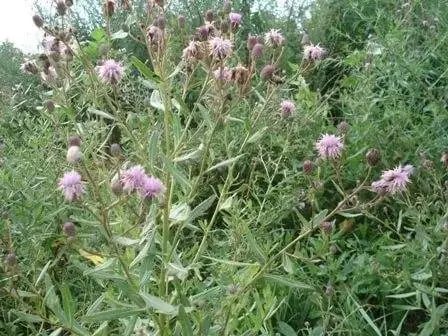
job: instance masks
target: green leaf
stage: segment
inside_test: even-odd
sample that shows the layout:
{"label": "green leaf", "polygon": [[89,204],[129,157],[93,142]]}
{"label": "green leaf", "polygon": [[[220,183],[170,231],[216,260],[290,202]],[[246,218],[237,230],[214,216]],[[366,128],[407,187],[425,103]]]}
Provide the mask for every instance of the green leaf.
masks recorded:
{"label": "green leaf", "polygon": [[133,246],[138,244],[139,242],[140,241],[136,239],[132,239],[125,237],[117,236],[119,237],[114,237],[114,241],[118,244],[124,246]]}
{"label": "green leaf", "polygon": [[149,89],[154,90],[158,89],[157,83],[154,82],[154,81],[147,79],[140,79],[142,85]]}
{"label": "green leaf", "polygon": [[20,319],[20,320],[32,323],[40,323],[45,321],[40,317],[40,316],[23,312],[15,310],[10,311]]}
{"label": "green leaf", "polygon": [[92,31],[91,36],[95,41],[99,42],[103,40],[106,37],[105,32],[103,28],[97,28]]}
{"label": "green leaf", "polygon": [[198,148],[194,150],[182,155],[179,157],[173,159],[173,162],[177,163],[191,160],[195,160],[201,157],[201,155],[204,149],[204,145],[201,143]]}
{"label": "green leaf", "polygon": [[159,84],[160,80],[156,74],[145,64],[136,57],[132,56],[130,59],[132,65],[137,68],[138,71],[147,79],[151,79],[155,82]]}
{"label": "green leaf", "polygon": [[47,272],[48,269],[51,264],[51,260],[49,261],[48,261],[41,271],[34,285],[36,287],[37,287]]}
{"label": "green leaf", "polygon": [[250,143],[254,143],[259,141],[264,135],[266,131],[267,129],[268,131],[268,127],[265,127],[260,130],[256,132],[249,138],[247,142]]}
{"label": "green leaf", "polygon": [[432,277],[432,272],[428,272],[426,273],[422,271],[415,273],[410,277],[414,280],[421,281],[429,279]]}
{"label": "green leaf", "polygon": [[164,163],[165,167],[166,170],[173,176],[175,180],[179,183],[185,188],[189,190],[192,186],[189,180],[180,169],[179,169],[166,158],[166,157],[163,156],[161,157]]}
{"label": "green leaf", "polygon": [[83,320],[86,322],[97,322],[110,321],[131,316],[137,315],[143,313],[146,309],[136,308],[120,308],[118,309],[114,309],[102,311],[84,316]]}
{"label": "green leaf", "polygon": [[106,119],[113,120],[115,120],[115,117],[110,114],[100,110],[95,109],[91,107],[90,106],[87,110],[88,113],[96,115]]}
{"label": "green leaf", "polygon": [[350,297],[357,307],[362,316],[375,332],[378,336],[382,336],[381,332],[376,325],[372,320],[365,310],[363,308],[354,298],[350,296]]}
{"label": "green leaf", "polygon": [[180,322],[182,330],[182,336],[193,336],[193,329],[187,315],[183,306],[181,305],[179,308],[178,321]]}
{"label": "green leaf", "polygon": [[123,31],[124,30],[119,30],[121,31],[116,32],[111,35],[111,40],[122,39],[127,37],[128,35],[128,33]]}
{"label": "green leaf", "polygon": [[201,216],[204,215],[214,202],[216,198],[216,197],[215,193],[208,198],[202,202],[198,205],[191,211],[189,221],[192,221]]}
{"label": "green leaf", "polygon": [[261,264],[265,264],[266,258],[265,253],[258,244],[251,231],[247,225],[242,225],[249,246],[253,252],[257,255],[258,260]]}
{"label": "green leaf", "polygon": [[314,290],[314,287],[301,282],[294,280],[296,279],[291,279],[288,277],[277,276],[277,275],[266,274],[266,275],[262,276],[266,279],[271,280],[275,282],[288,287],[297,289]]}
{"label": "green leaf", "polygon": [[65,315],[67,319],[68,326],[71,327],[73,324],[75,311],[76,309],[75,305],[75,301],[73,299],[71,294],[70,289],[66,283],[63,283],[60,288],[61,295],[62,299],[62,304]]}
{"label": "green leaf", "polygon": [[235,162],[244,156],[245,156],[245,154],[241,154],[237,156],[236,157],[225,160],[213,166],[206,170],[206,172],[209,172],[222,167],[226,167],[233,164]]}
{"label": "green leaf", "polygon": [[140,294],[141,296],[145,301],[148,308],[152,308],[161,313],[169,315],[177,315],[178,313],[178,308],[170,304],[158,297],[151,295],[150,294],[141,292]]}
{"label": "green leaf", "polygon": [[229,197],[219,206],[219,209],[220,211],[225,210],[227,211],[230,210],[231,207],[233,202],[233,195]]}
{"label": "green leaf", "polygon": [[159,110],[164,111],[165,109],[162,99],[158,90],[153,90],[150,97],[150,105],[155,108]]}
{"label": "green leaf", "polygon": [[52,332],[49,336],[59,336],[63,330],[63,328],[61,327],[57,329]]}
{"label": "green leaf", "polygon": [[185,203],[179,203],[181,204],[176,204],[172,206],[169,216],[170,220],[176,223],[185,221],[189,218],[191,211],[190,207]]}
{"label": "green leaf", "polygon": [[280,323],[279,321],[278,329],[280,333],[284,336],[297,336],[297,334],[291,326],[286,323],[281,321]]}

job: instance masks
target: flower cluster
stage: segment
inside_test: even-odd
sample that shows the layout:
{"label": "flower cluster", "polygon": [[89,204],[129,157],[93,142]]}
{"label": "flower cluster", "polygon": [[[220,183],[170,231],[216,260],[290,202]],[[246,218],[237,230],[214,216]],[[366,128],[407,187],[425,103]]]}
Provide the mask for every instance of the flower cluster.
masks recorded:
{"label": "flower cluster", "polygon": [[404,166],[399,166],[394,169],[385,171],[383,173],[380,180],[373,182],[371,186],[373,191],[381,195],[390,194],[394,194],[406,191],[408,182],[410,184],[410,175],[413,173],[414,169],[412,165],[406,165]]}
{"label": "flower cluster", "polygon": [[139,165],[137,165],[121,172],[120,177],[120,182],[124,191],[130,193],[137,192],[142,199],[151,199],[162,196],[165,191],[165,187],[162,182],[158,179],[154,177],[147,175],[143,167]]}

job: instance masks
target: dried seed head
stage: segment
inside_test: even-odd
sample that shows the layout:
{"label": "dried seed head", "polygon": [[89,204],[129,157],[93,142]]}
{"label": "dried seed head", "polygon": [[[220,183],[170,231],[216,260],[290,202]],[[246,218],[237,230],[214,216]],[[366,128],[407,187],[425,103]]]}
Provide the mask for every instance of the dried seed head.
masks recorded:
{"label": "dried seed head", "polygon": [[62,0],[58,0],[56,4],[56,9],[57,13],[61,16],[65,15],[67,11],[67,7],[64,1]]}
{"label": "dried seed head", "polygon": [[121,146],[117,143],[112,143],[110,147],[110,154],[115,157],[120,157],[122,155],[122,151]]}
{"label": "dried seed head", "polygon": [[65,222],[63,226],[63,232],[69,237],[74,238],[76,235],[76,226],[71,222]]}
{"label": "dried seed head", "polygon": [[75,164],[80,162],[82,158],[82,153],[79,146],[70,146],[67,152],[67,154],[66,158],[69,163]]}
{"label": "dried seed head", "polygon": [[80,147],[82,142],[81,138],[77,135],[72,135],[68,137],[68,147],[70,148],[72,146],[76,146]]}
{"label": "dried seed head", "polygon": [[205,20],[209,22],[212,22],[214,19],[214,13],[213,11],[209,9],[209,10],[206,11],[205,16]]}
{"label": "dried seed head", "polygon": [[378,149],[374,148],[371,149],[370,148],[366,155],[366,160],[369,165],[372,166],[372,167],[377,165],[381,158],[381,153]]}
{"label": "dried seed head", "polygon": [[43,27],[44,23],[44,22],[41,16],[40,16],[36,14],[32,18],[35,25],[39,28]]}
{"label": "dried seed head", "polygon": [[313,162],[309,160],[306,160],[303,164],[303,170],[306,175],[310,175],[312,173],[313,169]]}
{"label": "dried seed head", "polygon": [[261,77],[266,80],[272,79],[273,76],[275,72],[275,66],[271,64],[264,66],[262,70],[261,71]]}

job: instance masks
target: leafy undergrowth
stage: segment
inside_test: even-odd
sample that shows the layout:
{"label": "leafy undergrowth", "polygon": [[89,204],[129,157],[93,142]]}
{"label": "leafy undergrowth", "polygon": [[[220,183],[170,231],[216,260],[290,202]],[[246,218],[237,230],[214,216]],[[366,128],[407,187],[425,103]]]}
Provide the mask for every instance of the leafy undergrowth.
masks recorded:
{"label": "leafy undergrowth", "polygon": [[[448,330],[447,185],[448,154],[444,155],[448,117],[446,110],[446,42],[443,33],[447,26],[440,14],[448,8],[436,1],[397,4],[393,1],[351,1],[346,4],[332,0],[316,2],[306,24],[311,42],[304,40],[300,61],[285,58],[290,52],[280,31],[273,30],[247,43],[244,28],[246,18],[226,7],[214,13],[213,21],[195,29],[173,15],[172,9],[155,0],[149,12],[129,11],[124,0],[120,7],[109,1],[105,9],[106,28],[96,28],[87,41],[77,41],[71,32],[44,25],[47,34],[45,54],[23,66],[33,76],[41,76],[40,104],[33,113],[23,113],[23,103],[12,103],[2,115],[1,226],[3,256],[0,330],[2,335],[445,335]],[[57,21],[70,22],[72,8],[59,0]],[[121,47],[123,42],[133,43],[129,50]]]}

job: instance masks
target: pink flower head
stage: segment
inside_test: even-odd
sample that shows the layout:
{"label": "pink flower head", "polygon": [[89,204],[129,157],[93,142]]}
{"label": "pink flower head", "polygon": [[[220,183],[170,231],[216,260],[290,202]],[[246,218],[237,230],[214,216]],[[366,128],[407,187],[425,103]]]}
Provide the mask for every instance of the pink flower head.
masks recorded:
{"label": "pink flower head", "polygon": [[316,143],[316,149],[318,150],[319,156],[323,159],[336,159],[340,157],[344,146],[342,142],[340,137],[333,135],[328,134],[324,134]]}
{"label": "pink flower head", "polygon": [[293,115],[296,110],[296,106],[295,106],[294,102],[293,102],[289,100],[286,100],[281,102],[281,113],[283,117],[285,117]]}
{"label": "pink flower head", "polygon": [[58,185],[58,189],[61,190],[65,198],[69,201],[73,201],[79,199],[85,192],[82,180],[81,179],[81,175],[75,171],[71,171],[64,174],[62,178],[60,178]]}
{"label": "pink flower head", "polygon": [[242,20],[242,15],[239,13],[231,12],[229,15],[230,22],[233,28],[235,28],[239,26],[241,24]]}
{"label": "pink flower head", "polygon": [[228,67],[224,67],[216,70],[213,72],[216,80],[219,81],[226,82],[230,82],[232,79],[232,72]]}
{"label": "pink flower head", "polygon": [[325,56],[326,50],[318,45],[315,45],[312,44],[305,46],[303,54],[303,59],[308,60],[316,61],[317,60],[321,60]]}
{"label": "pink flower head", "polygon": [[145,177],[141,186],[138,191],[139,194],[142,199],[151,199],[162,196],[164,193],[166,189],[163,183],[158,179],[154,177],[150,176],[145,176]]}
{"label": "pink flower head", "polygon": [[143,167],[139,165],[130,168],[126,170],[121,172],[120,178],[120,182],[121,182],[123,186],[123,190],[130,193],[142,187],[145,179],[146,175],[145,171]]}
{"label": "pink flower head", "polygon": [[231,41],[227,39],[224,39],[220,37],[215,37],[210,40],[209,41],[209,46],[211,51],[211,55],[215,58],[219,60],[222,60],[226,58],[231,54],[233,46]]}
{"label": "pink flower head", "polygon": [[285,41],[284,37],[283,36],[280,32],[280,31],[275,29],[271,29],[270,31],[265,34],[265,40],[266,44],[272,47],[278,47],[282,45]]}
{"label": "pink flower head", "polygon": [[410,181],[410,176],[413,172],[414,169],[412,165],[407,165],[403,167],[401,166],[396,167],[395,169],[384,171],[381,177],[381,179],[372,183],[372,190],[380,194],[394,194],[406,191],[407,185]]}
{"label": "pink flower head", "polygon": [[108,83],[114,85],[118,83],[120,81],[123,76],[124,72],[124,70],[121,64],[112,59],[110,59],[103,62],[102,65],[96,67],[96,69],[100,78],[104,83]]}
{"label": "pink flower head", "polygon": [[183,59],[186,61],[197,59],[200,59],[200,46],[199,42],[194,41],[190,41],[188,45],[183,51]]}

